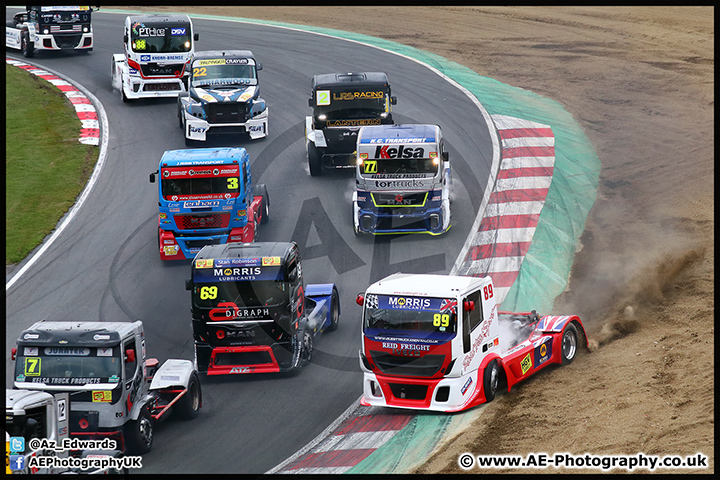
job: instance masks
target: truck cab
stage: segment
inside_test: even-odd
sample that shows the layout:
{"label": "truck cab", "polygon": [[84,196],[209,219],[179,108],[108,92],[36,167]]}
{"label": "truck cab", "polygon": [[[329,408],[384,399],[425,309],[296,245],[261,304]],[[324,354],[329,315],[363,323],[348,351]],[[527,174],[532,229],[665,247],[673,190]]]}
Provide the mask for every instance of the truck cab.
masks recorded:
{"label": "truck cab", "polygon": [[305,285],[299,249],[295,242],[263,242],[248,244],[207,245],[196,256],[192,263],[191,277],[185,284],[191,295],[192,321],[197,367],[200,372],[210,375],[261,373],[288,371],[301,367],[301,361],[311,361],[315,338],[325,331],[337,329],[340,311],[339,296],[334,283]]}
{"label": "truck cab", "polygon": [[20,49],[26,58],[33,57],[36,51],[48,51],[71,50],[81,52],[89,52],[93,50],[93,33],[91,19],[93,9],[88,6],[27,6],[26,11],[17,13],[11,21],[6,25],[6,47]]}
{"label": "truck cab", "polygon": [[[23,331],[17,341],[17,347],[12,349],[11,359],[15,361],[13,388],[53,393],[66,392],[71,396],[67,414],[70,437],[91,439],[110,438],[116,440],[119,450],[146,454],[152,443],[152,422],[163,417],[173,398],[182,392],[185,397],[176,408],[192,419],[199,408],[200,386],[189,360],[168,360],[158,369],[158,360],[146,357],[144,329],[142,322],[92,322],[40,321]],[[172,376],[174,382],[164,381]]]}
{"label": "truck cab", "polygon": [[359,128],[364,125],[393,124],[391,106],[397,103],[397,98],[391,95],[391,89],[387,75],[383,72],[361,72],[359,73],[337,73],[314,75],[311,81],[311,95],[307,103],[312,109],[312,115],[306,117],[305,131],[307,160],[312,177],[322,175],[323,169],[346,168],[356,168],[356,142]]}
{"label": "truck cab", "polygon": [[376,282],[355,300],[362,306],[362,348],[359,353],[361,369],[364,373],[362,405],[451,412],[463,410],[493,400],[500,384],[506,383],[508,392],[512,386],[553,363],[565,365],[573,360],[581,338],[586,339],[582,323],[577,316],[540,316],[535,312],[500,312],[495,302],[491,278],[439,275],[417,275],[397,273]]}
{"label": "truck cab", "polygon": [[161,260],[177,260],[192,259],[204,245],[238,242],[248,243],[256,240],[258,225],[269,220],[269,197],[265,185],[260,184],[253,187],[248,152],[243,148],[229,148],[190,149],[165,151],[160,160],[158,170],[149,176],[150,183],[155,183],[158,174],[158,248]]}
{"label": "truck cab", "polygon": [[264,100],[260,95],[258,71],[262,69],[262,64],[257,62],[251,51],[245,50],[200,51],[195,55],[190,73],[188,90],[178,96],[178,117],[180,126],[184,132],[186,145],[207,141],[208,135],[248,135],[250,139],[265,138],[268,134],[268,109]]}
{"label": "truck cab", "polygon": [[194,43],[200,36],[193,32],[192,20],[186,15],[165,15],[153,14],[126,16],[123,32],[123,54],[113,54],[112,79],[113,87],[119,89],[124,102],[144,98],[177,97],[179,93],[186,91],[190,66],[194,53]]}
{"label": "truck cab", "polygon": [[357,140],[356,189],[353,195],[353,225],[355,233],[374,234],[414,233],[441,234],[450,229],[451,173],[449,157],[440,127],[436,125],[405,124],[393,125],[364,126],[359,129]]}

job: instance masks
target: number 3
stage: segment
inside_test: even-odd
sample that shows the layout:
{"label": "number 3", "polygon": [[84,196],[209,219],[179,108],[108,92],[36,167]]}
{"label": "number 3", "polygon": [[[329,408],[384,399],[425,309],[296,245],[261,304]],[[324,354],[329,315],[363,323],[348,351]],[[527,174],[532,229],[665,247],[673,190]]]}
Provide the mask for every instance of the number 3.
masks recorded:
{"label": "number 3", "polygon": [[227,179],[228,183],[228,189],[237,189],[238,187],[238,179],[236,178],[232,178],[232,177]]}

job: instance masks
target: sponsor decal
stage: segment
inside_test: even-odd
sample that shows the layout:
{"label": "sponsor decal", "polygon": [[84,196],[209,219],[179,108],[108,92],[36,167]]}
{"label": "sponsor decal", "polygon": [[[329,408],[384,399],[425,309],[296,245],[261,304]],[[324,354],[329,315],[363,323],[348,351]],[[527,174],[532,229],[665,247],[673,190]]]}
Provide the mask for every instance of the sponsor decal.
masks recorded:
{"label": "sponsor decal", "polygon": [[222,58],[218,59],[209,59],[199,60],[194,63],[194,66],[203,66],[218,65],[222,65],[226,64],[226,59]]}
{"label": "sponsor decal", "polygon": [[46,347],[44,350],[44,354],[50,356],[50,355],[63,356],[86,356],[90,355],[90,349],[88,348],[57,347]]}
{"label": "sponsor decal", "polygon": [[380,188],[404,189],[406,188],[415,189],[422,188],[425,186],[424,182],[416,180],[395,180],[387,181],[375,180],[375,187]]}
{"label": "sponsor decal", "polygon": [[230,369],[230,374],[237,374],[250,373],[254,371],[254,368],[248,367],[234,367]]}
{"label": "sponsor decal", "polygon": [[226,64],[230,65],[234,64],[237,65],[248,64],[250,63],[249,59],[245,58],[227,58],[226,60]]}
{"label": "sponsor decal", "polygon": [[345,101],[361,99],[384,99],[384,92],[380,91],[372,91],[370,92],[333,92],[332,99],[335,101]]}
{"label": "sponsor decal", "polygon": [[374,125],[381,125],[381,119],[371,119],[349,120],[345,120],[327,121],[326,124],[329,127],[353,126]]}
{"label": "sponsor decal", "polygon": [[220,207],[220,201],[216,200],[197,200],[193,201],[188,201],[184,202],[184,208],[196,208],[209,207],[213,208]]}
{"label": "sponsor decal", "polygon": [[409,137],[407,138],[364,138],[360,140],[360,143],[377,144],[388,144],[411,143],[434,143],[436,138],[424,137]]}
{"label": "sponsor decal", "polygon": [[112,392],[110,391],[92,391],[92,402],[111,402],[112,398]]}
{"label": "sponsor decal", "polygon": [[530,353],[528,353],[522,360],[520,363],[521,371],[523,375],[533,366],[533,361]]}
{"label": "sponsor decal", "polygon": [[550,354],[552,350],[552,337],[545,337],[544,341],[538,346],[534,349],[534,359],[536,368],[546,362],[550,358]]}
{"label": "sponsor decal", "polygon": [[262,265],[264,266],[277,265],[281,265],[281,258],[278,256],[274,256],[272,257],[263,257],[262,260]]}
{"label": "sponsor decal", "polygon": [[461,393],[463,396],[473,382],[472,377],[469,377],[468,379],[461,389]]}
{"label": "sponsor decal", "polygon": [[137,22],[132,25],[132,31],[134,35],[141,37],[161,37],[166,35],[166,28],[146,27],[142,22]]}
{"label": "sponsor decal", "polygon": [[172,245],[168,246],[167,245],[163,246],[163,251],[166,256],[173,256],[178,254],[179,250],[179,245]]}
{"label": "sponsor decal", "polygon": [[171,28],[170,34],[172,35],[170,36],[182,36],[186,35],[186,28]]}
{"label": "sponsor decal", "polygon": [[24,347],[24,356],[37,356],[39,351],[38,347]]}
{"label": "sponsor decal", "polygon": [[198,268],[212,268],[213,266],[214,259],[197,259],[195,262],[195,267]]}
{"label": "sponsor decal", "polygon": [[374,158],[387,159],[410,158],[423,158],[425,151],[423,147],[407,147],[403,145],[400,145],[396,148],[385,145],[383,146],[377,146],[375,151]]}
{"label": "sponsor decal", "polygon": [[262,266],[261,260],[258,256],[257,258],[243,258],[221,259],[215,259],[215,267],[236,266]]}

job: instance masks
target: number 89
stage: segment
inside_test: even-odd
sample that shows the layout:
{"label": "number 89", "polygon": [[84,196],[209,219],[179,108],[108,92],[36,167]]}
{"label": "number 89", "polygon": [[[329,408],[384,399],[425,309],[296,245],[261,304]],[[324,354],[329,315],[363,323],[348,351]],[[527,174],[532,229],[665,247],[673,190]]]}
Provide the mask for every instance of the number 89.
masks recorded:
{"label": "number 89", "polygon": [[439,314],[439,313],[434,315],[433,320],[433,326],[438,327],[448,327],[449,325],[449,315],[447,314]]}

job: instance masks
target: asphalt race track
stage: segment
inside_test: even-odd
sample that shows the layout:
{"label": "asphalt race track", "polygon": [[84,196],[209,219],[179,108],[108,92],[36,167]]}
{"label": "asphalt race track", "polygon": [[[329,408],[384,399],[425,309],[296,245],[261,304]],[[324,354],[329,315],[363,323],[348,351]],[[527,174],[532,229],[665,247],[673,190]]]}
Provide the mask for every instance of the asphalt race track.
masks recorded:
{"label": "asphalt race track", "polygon": [[[400,271],[411,273],[448,273],[462,248],[481,203],[492,159],[492,142],[481,112],[468,96],[422,65],[391,53],[339,39],[275,27],[195,19],[195,31],[201,35],[195,50],[251,49],[264,68],[259,72],[261,93],[269,107],[269,138],[256,141],[235,137],[222,144],[246,147],[250,155],[253,183],[266,183],[270,197],[270,222],[260,228],[260,240],[297,241],[303,256],[306,283],[335,282],[341,294],[340,328],[318,340],[312,364],[295,374],[203,378],[203,408],[199,417],[191,422],[168,422],[157,427],[152,451],[143,457],[143,473],[263,473],[277,465],[315,437],[363,393],[357,352],[360,346],[360,308],[354,302],[356,294],[384,276]],[[103,173],[74,220],[35,264],[6,293],[6,354],[22,330],[37,320],[144,321],[148,355],[162,362],[169,358],[193,358],[189,294],[183,285],[190,272],[189,261],[162,264],[157,251],[157,184],[148,183],[148,174],[155,171],[163,151],[185,148],[174,99],[144,100],[123,104],[119,91],[111,89],[111,54],[122,52],[122,26],[124,15],[94,12],[95,48],[90,54],[38,53],[30,62],[66,76],[89,90],[104,105],[109,121],[109,150]],[[439,123],[449,147],[454,183],[451,230],[442,236],[354,237],[350,204],[355,172],[345,170],[311,178],[306,162],[303,134],[311,77],[316,73],[384,70],[388,75],[398,103],[392,110],[397,123]],[[7,387],[11,387],[12,367],[6,362]],[[22,60],[21,53],[8,49],[7,55]],[[18,10],[6,9],[7,20]]]}

